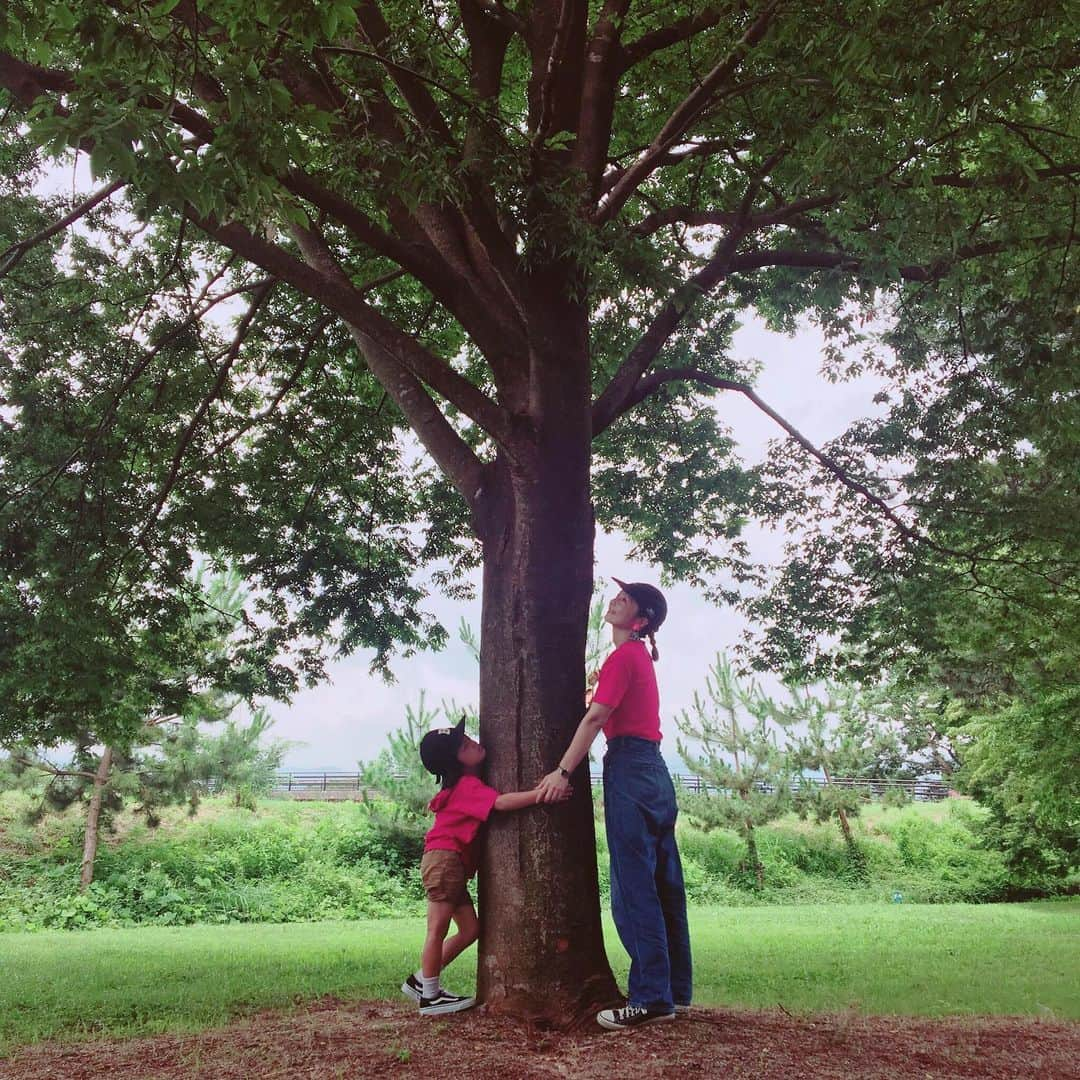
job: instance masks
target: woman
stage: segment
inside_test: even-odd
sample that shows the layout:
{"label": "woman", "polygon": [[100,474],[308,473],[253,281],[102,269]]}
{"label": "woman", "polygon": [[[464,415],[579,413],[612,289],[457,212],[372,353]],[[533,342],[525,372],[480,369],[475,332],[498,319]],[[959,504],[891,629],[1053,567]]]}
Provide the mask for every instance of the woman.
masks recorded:
{"label": "woman", "polygon": [[[621,588],[604,615],[611,628],[615,648],[602,667],[591,702],[558,766],[537,785],[544,802],[561,798],[571,774],[586,757],[598,733],[603,730],[608,741],[604,762],[604,811],[610,857],[612,914],[621,940],[631,958],[627,1007],[599,1012],[598,1023],[611,1030],[629,1030],[650,1022],[669,1020],[689,1008],[692,989],[691,962],[684,883],[674,832],[677,813],[674,788],[660,751],[659,695],[652,661],[659,660],[654,636],[667,615],[666,600],[654,585],[615,581]],[[652,658],[644,645],[644,637],[650,641]]]}

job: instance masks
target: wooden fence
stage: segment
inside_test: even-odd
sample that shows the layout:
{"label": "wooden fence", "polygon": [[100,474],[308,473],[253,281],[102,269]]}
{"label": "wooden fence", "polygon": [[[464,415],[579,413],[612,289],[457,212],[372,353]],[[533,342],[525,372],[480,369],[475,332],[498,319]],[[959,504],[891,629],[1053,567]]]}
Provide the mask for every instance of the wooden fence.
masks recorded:
{"label": "wooden fence", "polygon": [[[334,771],[312,772],[292,771],[277,773],[273,790],[275,794],[296,798],[321,799],[345,799],[362,797],[361,774],[357,772],[340,772]],[[930,779],[904,780],[877,778],[866,779],[858,778],[835,777],[830,781],[833,786],[858,789],[867,800],[883,798],[890,791],[902,792],[912,801],[937,801],[948,797],[950,790],[945,782]],[[730,796],[732,792],[711,787],[695,775],[674,773],[671,777],[677,786],[689,791]],[[826,780],[816,777],[802,777],[801,783],[825,786]],[[598,788],[602,783],[601,773],[591,773],[591,784]],[[759,790],[772,791],[768,785],[759,785]]]}

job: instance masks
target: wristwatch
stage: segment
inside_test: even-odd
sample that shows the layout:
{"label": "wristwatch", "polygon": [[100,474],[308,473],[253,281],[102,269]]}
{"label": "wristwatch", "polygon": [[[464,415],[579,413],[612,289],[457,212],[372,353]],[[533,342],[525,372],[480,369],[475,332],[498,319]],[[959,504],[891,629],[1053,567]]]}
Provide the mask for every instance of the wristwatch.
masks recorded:
{"label": "wristwatch", "polygon": [[560,765],[561,766],[557,766],[559,772],[562,778],[569,779],[570,775],[569,771]]}

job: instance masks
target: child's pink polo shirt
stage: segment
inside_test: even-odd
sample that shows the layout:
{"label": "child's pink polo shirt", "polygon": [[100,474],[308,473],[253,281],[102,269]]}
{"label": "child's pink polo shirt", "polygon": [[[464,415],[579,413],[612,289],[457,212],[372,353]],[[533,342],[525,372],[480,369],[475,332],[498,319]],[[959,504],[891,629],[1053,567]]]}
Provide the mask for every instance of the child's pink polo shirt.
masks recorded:
{"label": "child's pink polo shirt", "polygon": [[442,790],[434,797],[428,807],[436,814],[434,826],[426,833],[424,850],[450,850],[460,854],[468,879],[475,873],[477,864],[476,841],[480,827],[489,816],[500,793],[474,776],[464,775],[451,788]]}

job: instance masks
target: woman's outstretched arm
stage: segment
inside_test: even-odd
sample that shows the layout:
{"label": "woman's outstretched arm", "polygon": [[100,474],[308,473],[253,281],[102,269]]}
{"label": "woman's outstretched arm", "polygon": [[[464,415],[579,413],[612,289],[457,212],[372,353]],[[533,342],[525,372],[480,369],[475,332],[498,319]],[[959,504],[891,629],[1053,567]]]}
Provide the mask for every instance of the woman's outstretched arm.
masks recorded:
{"label": "woman's outstretched arm", "polygon": [[579,724],[570,744],[554,770],[542,778],[537,787],[542,802],[553,802],[559,800],[569,785],[569,778],[562,775],[562,769],[571,774],[586,757],[592,744],[611,714],[613,708],[594,701],[589,707]]}

